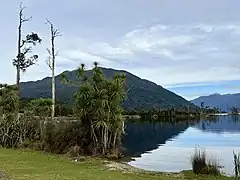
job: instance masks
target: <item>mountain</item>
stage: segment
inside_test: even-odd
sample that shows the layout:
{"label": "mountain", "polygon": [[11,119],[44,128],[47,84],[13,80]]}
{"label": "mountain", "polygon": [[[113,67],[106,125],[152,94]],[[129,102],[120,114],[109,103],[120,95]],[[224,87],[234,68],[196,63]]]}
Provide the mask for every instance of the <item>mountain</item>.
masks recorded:
{"label": "mountain", "polygon": [[218,94],[214,94],[207,96],[202,96],[191,101],[193,103],[198,106],[202,105],[201,104],[203,101],[205,106],[216,107],[221,109],[221,111],[225,111],[226,112],[230,111],[230,108],[235,107],[240,108],[240,93],[236,94],[223,94],[225,95]]}
{"label": "mountain", "polygon": [[[174,93],[152,82],[138,77],[126,71],[103,68],[101,66],[101,69],[107,78],[113,77],[114,74],[118,72],[125,73],[126,75],[126,89],[130,89],[127,94],[127,99],[124,101],[123,106],[126,109],[145,108],[162,107],[160,108],[167,107],[175,107],[186,106],[195,107],[195,105]],[[22,82],[20,85],[20,92],[21,98],[51,98],[51,79],[52,78],[48,77],[38,81]],[[73,94],[78,90],[78,86],[74,85],[69,85],[67,86],[60,83],[59,74],[56,78],[56,98],[58,102],[64,103],[68,103],[72,102],[73,98]],[[76,71],[64,71],[67,77],[74,82],[76,75]],[[92,72],[91,70],[86,72],[89,77]]]}

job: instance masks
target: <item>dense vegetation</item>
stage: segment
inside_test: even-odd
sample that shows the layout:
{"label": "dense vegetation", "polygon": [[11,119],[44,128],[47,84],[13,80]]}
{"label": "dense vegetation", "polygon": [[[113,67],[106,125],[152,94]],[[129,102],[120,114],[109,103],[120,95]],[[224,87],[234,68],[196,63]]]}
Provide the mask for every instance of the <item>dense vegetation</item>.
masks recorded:
{"label": "dense vegetation", "polygon": [[73,112],[75,117],[74,121],[63,121],[59,122],[50,120],[49,117],[51,113],[51,99],[39,99],[31,100],[27,107],[26,105],[19,115],[17,106],[18,108],[19,101],[17,97],[17,88],[14,86],[2,85],[0,93],[0,113],[1,117],[0,132],[1,145],[4,147],[31,147],[51,152],[60,153],[75,151],[76,154],[98,154],[103,155],[107,153],[118,153],[117,149],[122,135],[124,131],[124,121],[120,105],[125,97],[125,92],[123,87],[125,80],[125,74],[117,74],[111,79],[106,79],[101,70],[95,62],[92,76],[87,78],[83,64],[78,70],[78,75],[75,79],[81,81],[81,85],[74,97],[74,107]]}

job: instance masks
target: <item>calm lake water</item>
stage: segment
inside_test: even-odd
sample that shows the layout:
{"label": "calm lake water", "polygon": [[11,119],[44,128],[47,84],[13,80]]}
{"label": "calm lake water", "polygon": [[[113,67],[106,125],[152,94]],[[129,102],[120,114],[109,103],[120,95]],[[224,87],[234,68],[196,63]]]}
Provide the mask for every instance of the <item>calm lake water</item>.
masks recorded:
{"label": "calm lake water", "polygon": [[204,148],[209,156],[219,159],[218,160],[220,164],[225,167],[221,170],[226,174],[233,175],[234,171],[233,158],[233,151],[240,152],[240,116],[220,116],[212,120],[202,120],[194,122],[186,122],[171,124],[152,122],[126,122],[126,134],[123,139],[124,153],[134,159],[129,164],[138,168],[154,171],[177,172],[184,170],[191,169],[191,165],[190,158],[196,147]]}

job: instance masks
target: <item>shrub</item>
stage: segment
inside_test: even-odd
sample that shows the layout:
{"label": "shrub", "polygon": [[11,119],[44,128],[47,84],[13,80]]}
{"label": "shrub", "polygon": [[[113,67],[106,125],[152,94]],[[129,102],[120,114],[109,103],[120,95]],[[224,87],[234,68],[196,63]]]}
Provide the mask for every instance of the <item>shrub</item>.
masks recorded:
{"label": "shrub", "polygon": [[86,133],[83,127],[80,122],[67,122],[61,121],[59,122],[49,122],[45,125],[44,132],[44,150],[50,152],[60,154],[64,154],[70,151],[71,147],[77,146],[81,147],[81,152],[80,150],[78,151],[88,155],[92,150],[88,150],[88,149],[91,145],[89,139],[90,138]]}
{"label": "shrub", "polygon": [[207,157],[205,150],[201,150],[195,149],[195,151],[191,158],[192,168],[192,169],[195,174],[204,174],[219,175],[220,173],[220,169],[219,171],[220,166],[218,164],[217,160],[215,159],[208,160]]}
{"label": "shrub", "polygon": [[35,99],[30,101],[30,108],[34,114],[35,115],[42,117],[49,117],[51,114],[51,109],[52,101],[51,99],[39,98],[40,99]]}

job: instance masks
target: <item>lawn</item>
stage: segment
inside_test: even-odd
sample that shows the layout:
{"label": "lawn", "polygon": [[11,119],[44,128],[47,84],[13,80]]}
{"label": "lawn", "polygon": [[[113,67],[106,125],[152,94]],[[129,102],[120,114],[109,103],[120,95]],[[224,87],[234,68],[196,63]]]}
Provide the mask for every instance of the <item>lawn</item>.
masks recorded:
{"label": "lawn", "polygon": [[202,180],[210,179],[213,180],[226,180],[234,178],[219,177],[203,176],[196,176],[189,172],[182,173],[176,174],[162,174],[140,173],[113,171],[104,166],[102,160],[96,159],[86,158],[82,161],[78,162],[74,162],[65,157],[61,156],[52,155],[44,153],[28,150],[16,150],[0,148],[0,175],[5,174],[2,180],[9,179],[18,180],[16,179],[33,180],[191,180],[189,179]]}

